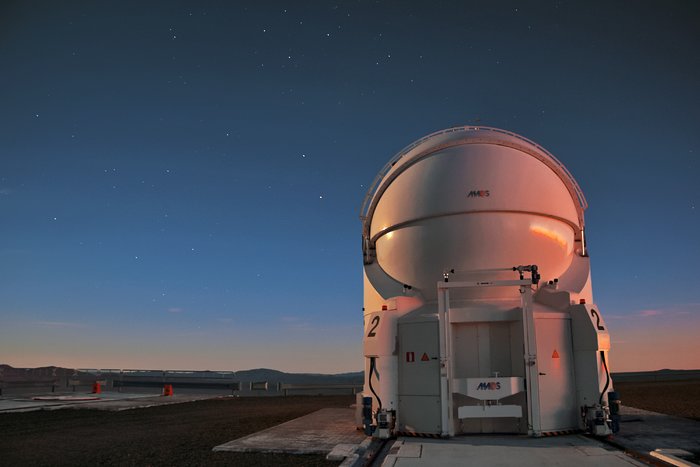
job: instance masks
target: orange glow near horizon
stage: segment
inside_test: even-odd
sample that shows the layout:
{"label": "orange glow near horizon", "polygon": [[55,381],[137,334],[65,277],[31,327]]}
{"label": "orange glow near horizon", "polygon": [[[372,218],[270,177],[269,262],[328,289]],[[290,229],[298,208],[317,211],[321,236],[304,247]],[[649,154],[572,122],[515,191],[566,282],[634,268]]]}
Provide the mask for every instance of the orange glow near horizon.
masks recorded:
{"label": "orange glow near horizon", "polygon": [[695,313],[696,305],[677,308],[654,310],[643,310],[628,316],[608,316],[607,320],[610,330],[611,340],[611,372],[650,371],[665,369],[700,369],[700,342],[697,338],[697,330],[700,326],[700,315]]}

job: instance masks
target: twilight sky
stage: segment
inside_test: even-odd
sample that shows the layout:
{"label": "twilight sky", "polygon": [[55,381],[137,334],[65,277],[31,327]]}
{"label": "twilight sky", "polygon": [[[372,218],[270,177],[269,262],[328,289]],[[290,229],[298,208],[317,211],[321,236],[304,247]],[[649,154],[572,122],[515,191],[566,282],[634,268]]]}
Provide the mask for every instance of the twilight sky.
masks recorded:
{"label": "twilight sky", "polygon": [[362,369],[362,271],[359,208],[368,185],[393,154],[419,137],[450,126],[476,124],[508,129],[542,144],[569,168],[590,202],[586,217],[595,299],[612,330],[612,371],[700,367],[700,218],[700,3],[692,0],[613,2],[367,2],[127,2],[2,2],[0,9],[0,362],[18,366],[58,365],[72,367],[204,369],[237,370],[264,366],[289,371],[337,373]]}

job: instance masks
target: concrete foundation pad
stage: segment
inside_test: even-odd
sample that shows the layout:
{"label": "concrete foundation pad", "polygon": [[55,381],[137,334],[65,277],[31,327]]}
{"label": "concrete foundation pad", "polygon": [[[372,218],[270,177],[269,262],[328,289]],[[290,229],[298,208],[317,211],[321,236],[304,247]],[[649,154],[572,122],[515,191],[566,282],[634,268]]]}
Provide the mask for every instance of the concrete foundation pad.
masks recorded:
{"label": "concrete foundation pad", "polygon": [[621,429],[619,433],[605,441],[579,435],[538,438],[519,436],[478,435],[470,436],[460,436],[447,440],[433,440],[417,438],[399,438],[391,448],[382,465],[386,467],[441,466],[463,465],[463,460],[468,458],[473,464],[509,466],[609,465],[613,466],[646,465],[655,458],[679,466],[697,465],[700,454],[700,422],[623,406]]}
{"label": "concrete foundation pad", "polygon": [[100,397],[94,396],[39,396],[31,398],[32,400],[39,401],[68,401],[66,402],[75,401],[85,401],[100,400]]}
{"label": "concrete foundation pad", "polygon": [[[422,444],[412,443],[405,443],[401,442],[399,445],[399,448],[396,452],[396,456],[404,458],[420,458],[422,454]],[[393,445],[396,446],[397,442]]]}
{"label": "concrete foundation pad", "polygon": [[[647,465],[622,451],[627,450],[636,455],[642,457],[659,448],[669,449],[680,448],[695,452],[700,451],[700,423],[631,408],[624,408],[622,431],[610,443],[581,435],[535,438],[524,436],[477,435],[456,437],[451,439],[400,438],[393,443],[382,463],[384,467],[443,466],[462,466],[466,458],[475,465],[525,466],[558,466],[567,465],[614,466]],[[355,428],[353,408],[330,408],[321,410],[274,427],[215,447],[216,451],[288,453],[333,453],[328,459],[337,460],[345,459],[342,465],[357,465],[371,440]]]}
{"label": "concrete foundation pad", "polygon": [[438,440],[414,438],[401,438],[395,443],[401,443],[398,451],[392,448],[382,463],[382,467],[434,467],[463,466],[468,458],[469,465],[491,465],[520,467],[561,466],[567,465],[576,466],[613,466],[628,467],[632,465],[641,466],[645,465],[627,455],[623,452],[592,439],[580,435],[540,438],[513,436],[484,435],[458,437],[447,440]]}
{"label": "concrete foundation pad", "polygon": [[687,457],[691,457],[693,455],[689,452],[684,450],[674,449],[658,449],[649,453],[651,456],[660,459],[665,462],[672,465],[679,467],[693,467],[697,465],[686,460]]}
{"label": "concrete foundation pad", "polygon": [[326,457],[327,460],[334,461],[341,461],[346,458],[350,457],[357,452],[358,448],[358,444],[337,444]]}
{"label": "concrete foundation pad", "polygon": [[676,417],[635,408],[623,406],[621,411],[622,419],[620,426],[620,432],[610,438],[611,443],[627,450],[648,455],[658,450],[668,451],[673,450],[683,450],[692,454],[690,461],[699,464],[700,454],[700,422],[694,420]]}
{"label": "concrete foundation pad", "polygon": [[357,454],[352,454],[352,455],[344,459],[339,466],[340,467],[358,467],[363,464],[360,464],[361,460],[360,456]]}
{"label": "concrete foundation pad", "polygon": [[354,408],[326,408],[268,429],[232,441],[212,448],[215,451],[252,452],[308,454],[328,454],[338,445],[346,445],[359,446],[367,437],[360,431],[356,430],[354,418]]}

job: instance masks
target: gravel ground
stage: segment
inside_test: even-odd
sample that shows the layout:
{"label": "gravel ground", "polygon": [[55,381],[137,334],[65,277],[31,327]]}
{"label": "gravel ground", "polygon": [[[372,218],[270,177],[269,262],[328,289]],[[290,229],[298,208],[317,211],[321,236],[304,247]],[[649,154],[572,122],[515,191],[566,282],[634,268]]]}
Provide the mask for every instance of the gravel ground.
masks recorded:
{"label": "gravel ground", "polygon": [[694,380],[690,381],[665,381],[643,382],[614,383],[614,387],[619,393],[623,405],[651,411],[700,421],[700,381]]}
{"label": "gravel ground", "polygon": [[44,411],[0,414],[0,466],[96,466],[210,466],[224,465],[247,466],[331,466],[339,463],[326,461],[323,455],[289,455],[219,452],[212,452],[212,447],[326,407],[347,407],[354,402],[354,396],[299,396],[268,398],[227,398],[115,412],[100,411],[92,409]]}
{"label": "gravel ground", "polygon": [[[338,462],[327,462],[323,455],[294,455],[212,452],[212,447],[326,407],[347,407],[354,402],[354,396],[294,396],[296,397],[226,398],[116,412],[82,409],[0,414],[0,466],[96,466],[216,466],[223,465],[246,466],[333,466]],[[700,381],[615,383],[624,405],[682,417],[700,420]]]}

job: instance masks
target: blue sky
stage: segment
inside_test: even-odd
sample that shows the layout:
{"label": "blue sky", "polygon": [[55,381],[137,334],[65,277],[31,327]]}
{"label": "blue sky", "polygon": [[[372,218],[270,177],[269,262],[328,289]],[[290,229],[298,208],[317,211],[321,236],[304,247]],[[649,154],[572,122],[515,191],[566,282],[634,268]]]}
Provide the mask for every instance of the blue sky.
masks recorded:
{"label": "blue sky", "polygon": [[[19,366],[59,365],[73,367],[243,369],[263,366],[292,371],[341,372],[362,367],[362,289],[359,208],[369,183],[393,154],[420,136],[455,125],[478,124],[512,130],[543,145],[564,163],[580,184],[590,204],[586,216],[596,301],[612,329],[614,370],[700,367],[700,348],[688,330],[700,329],[700,294],[695,283],[700,256],[698,243],[700,63],[700,6],[694,2],[356,2],[160,2],[5,2],[0,13],[0,361]],[[679,359],[680,346],[691,356]]]}

